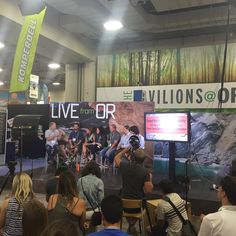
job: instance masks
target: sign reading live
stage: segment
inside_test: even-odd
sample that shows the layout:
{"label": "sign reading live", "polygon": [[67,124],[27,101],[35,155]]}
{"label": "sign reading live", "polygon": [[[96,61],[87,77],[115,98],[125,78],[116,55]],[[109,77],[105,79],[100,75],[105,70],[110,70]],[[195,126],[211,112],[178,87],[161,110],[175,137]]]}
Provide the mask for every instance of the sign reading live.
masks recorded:
{"label": "sign reading live", "polygon": [[[209,109],[218,108],[219,101],[220,95],[221,87],[220,83],[204,83],[202,84],[184,84],[168,85],[148,86],[116,87],[101,87],[97,88],[97,101],[109,101],[113,102],[118,101],[149,101],[154,102],[156,109],[192,109],[196,108],[201,109]],[[222,108],[235,108],[236,102],[236,82],[229,82],[224,84],[224,87],[222,91]]]}
{"label": "sign reading live", "polygon": [[10,88],[10,92],[26,91],[29,86],[30,76],[32,69],[36,51],[39,37],[40,31],[42,25],[46,10],[46,8],[38,14],[27,16],[25,18],[18,41],[15,54],[12,71],[11,77]]}

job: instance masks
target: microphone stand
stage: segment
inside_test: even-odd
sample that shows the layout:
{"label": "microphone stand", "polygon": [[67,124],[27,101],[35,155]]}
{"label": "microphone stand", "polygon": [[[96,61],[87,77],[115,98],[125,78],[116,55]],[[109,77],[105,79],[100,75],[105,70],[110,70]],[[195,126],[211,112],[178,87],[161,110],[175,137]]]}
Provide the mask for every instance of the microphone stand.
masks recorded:
{"label": "microphone stand", "polygon": [[190,161],[190,159],[187,159],[185,162],[185,201],[186,199],[185,207],[187,212],[188,202],[188,194],[190,187],[190,179],[188,175],[188,165]]}

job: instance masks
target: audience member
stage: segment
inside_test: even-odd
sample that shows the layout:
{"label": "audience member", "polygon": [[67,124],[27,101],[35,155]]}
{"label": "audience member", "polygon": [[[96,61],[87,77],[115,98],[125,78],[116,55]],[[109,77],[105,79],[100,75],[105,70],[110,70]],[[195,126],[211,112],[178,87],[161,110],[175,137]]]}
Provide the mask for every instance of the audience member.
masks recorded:
{"label": "audience member", "polygon": [[129,141],[130,135],[131,137],[131,134],[129,130],[129,126],[127,125],[126,124],[123,128],[122,133],[123,131],[123,135],[122,135],[119,143],[117,147],[117,150],[122,150],[122,149],[130,147]]}
{"label": "audience member", "polygon": [[120,226],[123,212],[122,201],[119,197],[114,195],[109,195],[111,196],[105,197],[102,201],[101,205],[102,217],[102,221],[105,228],[105,229],[99,232],[89,234],[88,236],[100,236],[98,235],[105,236],[128,236],[128,234],[120,230]]}
{"label": "audience member", "polygon": [[51,196],[48,203],[49,219],[50,223],[51,222],[58,219],[68,219],[75,223],[82,230],[85,218],[85,204],[84,200],[80,199],[78,196],[78,191],[76,181],[74,176],[71,172],[67,171],[60,174],[58,185],[58,194],[52,195]]}
{"label": "audience member", "polygon": [[57,192],[57,188],[60,174],[65,171],[68,170],[68,166],[65,164],[61,164],[57,170],[56,169],[55,176],[49,179],[46,184],[46,201],[48,202],[51,195],[56,194]]}
{"label": "audience member", "polygon": [[[130,138],[131,148],[127,148],[123,150],[115,156],[115,163],[117,167],[119,167],[122,178],[122,197],[128,199],[134,199],[141,200],[145,197],[145,192],[151,192],[153,188],[152,180],[152,176],[142,165],[146,157],[143,149],[139,148],[139,140],[137,136],[131,136]],[[132,218],[127,218],[128,224],[129,222],[129,227],[128,232],[133,235],[137,235],[137,230],[136,232],[135,225],[138,219]],[[124,209],[125,211],[130,213],[140,212],[140,209],[132,209],[132,212],[128,209]]]}
{"label": "audience member", "polygon": [[104,197],[104,185],[102,180],[101,179],[101,173],[100,169],[98,165],[95,161],[90,161],[82,170],[82,177],[78,180],[78,184],[79,194],[82,198],[86,200],[86,206],[87,210],[86,215],[86,219],[91,219],[91,217],[93,213],[93,209],[95,209],[101,206],[101,202]]}
{"label": "audience member", "polygon": [[134,125],[135,126],[131,126],[129,130],[130,130],[131,134],[135,135],[139,138],[140,144],[140,148],[145,149],[145,141],[143,136],[141,135],[138,127]]}
{"label": "audience member", "polygon": [[157,224],[163,229],[166,225],[167,222],[168,226],[166,230],[167,234],[167,236],[181,236],[182,234],[182,222],[181,220],[173,208],[167,200],[170,199],[182,215],[184,219],[188,220],[187,213],[185,207],[185,201],[176,193],[174,193],[174,188],[172,182],[166,179],[160,181],[159,186],[162,192],[163,196],[163,200],[160,200],[160,201],[157,207]]}
{"label": "audience member", "polygon": [[203,218],[202,222],[198,236],[235,236],[236,208],[236,177],[225,176],[221,181],[220,186],[217,190],[217,196],[222,206],[221,207],[218,211],[218,212],[206,215],[206,216],[202,215],[201,218]]}
{"label": "audience member", "polygon": [[32,199],[23,205],[23,215],[22,219],[23,231],[23,236],[39,236],[46,227],[48,222],[48,215],[47,211],[45,207],[42,203],[35,199]]}
{"label": "audience member", "polygon": [[59,132],[56,128],[56,123],[54,122],[50,122],[49,127],[49,129],[45,131],[46,147],[46,151],[48,155],[48,161],[54,161],[54,159],[56,155],[57,154],[59,149],[58,140],[59,136]]}
{"label": "audience member", "polygon": [[[132,199],[143,199],[144,195],[144,192],[151,192],[153,188],[152,180],[152,176],[142,165],[146,157],[145,153],[144,153],[143,149],[139,148],[132,150],[132,148],[127,148],[123,150],[120,153],[115,156],[115,163],[117,167],[119,167],[122,177],[122,183],[123,181],[122,190],[122,196],[123,198]],[[131,136],[130,140],[131,142],[134,138],[138,139],[134,136]],[[140,140],[136,140],[137,143]]]}
{"label": "audience member", "polygon": [[73,127],[73,131],[70,133],[68,143],[69,141],[69,146],[70,150],[69,151],[71,155],[76,156],[77,154],[81,154],[82,150],[82,144],[84,140],[84,134],[80,127],[79,123],[74,123]]}
{"label": "audience member", "polygon": [[32,181],[30,177],[30,176],[25,173],[19,173],[14,177],[12,185],[12,192],[11,197],[5,200],[2,205],[0,215],[0,226],[1,230],[3,227],[3,235],[6,236],[19,236],[23,235],[22,217],[23,213],[23,204],[32,199],[33,199],[34,195],[32,185]]}
{"label": "audience member", "polygon": [[75,225],[74,223],[69,220],[63,219],[59,219],[61,220],[57,220],[50,223],[42,233],[40,236],[82,236],[81,232],[78,229]]}
{"label": "audience member", "polygon": [[100,154],[102,158],[102,163],[104,164],[106,158],[108,160],[111,165],[113,163],[114,155],[116,151],[117,146],[120,140],[120,133],[116,130],[116,126],[115,124],[111,124],[110,127],[110,144],[109,146],[102,149],[100,153]]}

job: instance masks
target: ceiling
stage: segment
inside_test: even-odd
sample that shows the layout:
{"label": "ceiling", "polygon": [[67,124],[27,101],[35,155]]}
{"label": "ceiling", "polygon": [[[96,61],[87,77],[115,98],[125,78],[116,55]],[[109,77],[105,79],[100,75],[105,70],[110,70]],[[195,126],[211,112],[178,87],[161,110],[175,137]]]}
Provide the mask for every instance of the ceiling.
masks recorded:
{"label": "ceiling", "polygon": [[[226,28],[227,10],[228,9],[227,0],[45,0],[48,7],[47,15],[45,21],[53,26],[59,27],[69,34],[76,36],[76,38],[85,41],[90,41],[96,46],[99,53],[105,48],[114,48],[115,45],[119,45],[124,48],[127,43],[132,44],[138,42],[164,40],[193,37],[198,35],[219,34],[223,34]],[[44,41],[41,36],[39,43],[39,48],[44,50],[44,54],[39,52],[36,57],[33,73],[38,74],[43,81],[50,85],[55,81],[64,83],[65,75],[65,64],[71,60],[79,62],[83,62],[83,58],[76,60],[76,55],[71,55],[71,58],[66,59],[61,52],[60,57],[51,56],[50,45]],[[0,80],[4,80],[8,81],[15,50],[15,43],[11,42],[4,50],[0,50],[0,65],[5,69],[0,75]],[[120,19],[125,27],[118,32],[105,32],[103,28],[103,23],[109,19]],[[232,4],[230,11],[230,33],[236,32],[236,0],[231,0]],[[47,68],[48,63],[55,60],[61,63],[61,68],[55,71],[51,71]],[[20,28],[15,31],[18,36]],[[13,38],[17,39],[17,35]]]}
{"label": "ceiling", "polygon": [[[165,38],[185,37],[199,33],[199,28],[201,34],[214,33],[222,32],[222,26],[225,27],[227,16],[227,0],[66,0],[46,0],[47,3],[57,9],[61,14],[59,18],[59,22],[60,26],[80,38],[84,38],[92,40],[96,43],[98,47],[109,44],[132,42],[144,40],[151,40]],[[112,32],[108,33],[104,32],[103,27],[103,23],[107,20],[112,18],[119,19],[124,23],[124,28],[117,33]],[[230,23],[234,26],[236,18],[236,10],[234,6],[231,7],[231,19]]]}

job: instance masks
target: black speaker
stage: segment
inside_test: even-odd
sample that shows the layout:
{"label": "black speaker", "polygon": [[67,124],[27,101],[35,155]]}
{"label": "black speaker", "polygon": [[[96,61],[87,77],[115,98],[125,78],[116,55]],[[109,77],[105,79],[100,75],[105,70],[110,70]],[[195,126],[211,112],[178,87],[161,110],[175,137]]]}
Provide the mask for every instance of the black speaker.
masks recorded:
{"label": "black speaker", "polygon": [[21,0],[20,4],[19,5],[20,10],[22,15],[24,16],[37,14],[41,12],[46,6],[46,4],[44,0]]}

